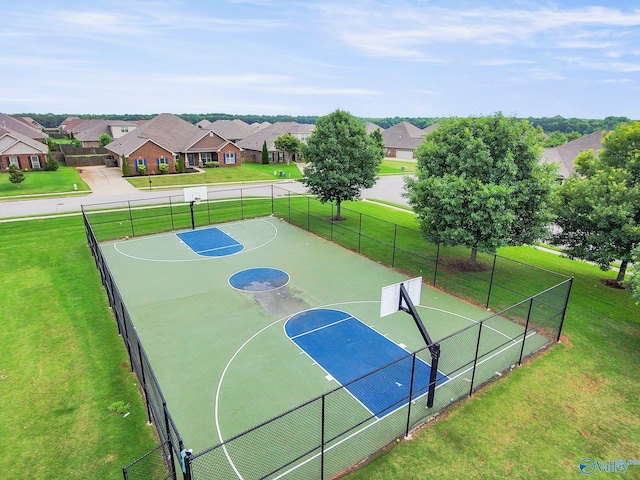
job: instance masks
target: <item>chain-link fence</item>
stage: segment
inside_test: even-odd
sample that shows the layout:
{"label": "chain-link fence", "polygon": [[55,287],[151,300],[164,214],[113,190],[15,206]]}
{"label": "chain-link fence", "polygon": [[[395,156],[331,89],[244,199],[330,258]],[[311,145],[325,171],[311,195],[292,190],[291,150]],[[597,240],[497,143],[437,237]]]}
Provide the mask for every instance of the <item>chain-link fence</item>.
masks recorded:
{"label": "chain-link fence", "polygon": [[[341,473],[432,418],[453,402],[470,395],[479,388],[559,339],[573,279],[553,272],[423,235],[417,225],[400,225],[342,207],[343,220],[335,221],[335,207],[276,186],[209,191],[208,199],[198,204],[184,202],[182,196],[87,206],[83,210],[88,239],[134,370],[140,379],[147,405],[149,420],[155,424],[162,447],[123,470],[126,478],[140,478],[136,472],[152,471],[162,464],[170,478],[175,478],[185,468],[184,478],[197,480],[212,478],[330,478]],[[426,348],[329,392],[226,441],[180,461],[184,446],[128,313],[100,250],[99,241],[189,228],[272,214],[308,231],[410,275],[422,276],[424,281],[494,312],[484,319],[436,341],[440,344],[439,372],[446,378],[438,380],[433,408],[425,407],[429,380],[419,376],[416,362],[431,363],[431,355]],[[410,387],[403,398],[380,398],[375,412],[361,408],[352,392],[370,389],[403,378]]]}

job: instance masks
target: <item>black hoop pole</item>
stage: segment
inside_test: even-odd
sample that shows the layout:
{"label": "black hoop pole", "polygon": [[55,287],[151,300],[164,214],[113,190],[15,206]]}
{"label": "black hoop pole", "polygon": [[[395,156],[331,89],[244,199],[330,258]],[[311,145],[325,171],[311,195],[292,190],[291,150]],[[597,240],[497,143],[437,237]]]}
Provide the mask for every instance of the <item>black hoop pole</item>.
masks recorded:
{"label": "black hoop pole", "polygon": [[193,199],[191,202],[190,200],[190,208],[191,218],[192,230],[196,229],[195,228],[194,211],[193,207],[195,202]]}

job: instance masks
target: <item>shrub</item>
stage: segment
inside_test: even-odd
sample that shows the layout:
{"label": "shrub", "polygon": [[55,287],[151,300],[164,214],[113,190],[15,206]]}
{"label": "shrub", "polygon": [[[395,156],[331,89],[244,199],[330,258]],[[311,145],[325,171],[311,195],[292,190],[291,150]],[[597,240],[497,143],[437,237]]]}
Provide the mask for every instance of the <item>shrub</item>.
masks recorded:
{"label": "shrub", "polygon": [[219,162],[215,161],[207,161],[209,162],[205,162],[205,168],[215,168],[219,167]]}
{"label": "shrub", "polygon": [[177,173],[184,173],[185,171],[185,163],[184,159],[182,155],[179,155],[176,160],[175,165],[176,174]]}
{"label": "shrub", "polygon": [[141,175],[142,175],[146,174],[147,168],[145,165],[138,165],[137,168],[137,172]]}
{"label": "shrub", "polygon": [[167,174],[169,171],[169,165],[165,163],[163,163],[158,166],[159,173],[162,174]]}
{"label": "shrub", "polygon": [[128,162],[128,158],[127,158],[123,155],[121,156],[122,166],[122,175],[126,177],[131,175],[130,166]]}
{"label": "shrub", "polygon": [[59,166],[59,162],[52,155],[48,154],[47,153],[47,158],[44,165],[44,170],[49,171],[54,171],[58,170]]}

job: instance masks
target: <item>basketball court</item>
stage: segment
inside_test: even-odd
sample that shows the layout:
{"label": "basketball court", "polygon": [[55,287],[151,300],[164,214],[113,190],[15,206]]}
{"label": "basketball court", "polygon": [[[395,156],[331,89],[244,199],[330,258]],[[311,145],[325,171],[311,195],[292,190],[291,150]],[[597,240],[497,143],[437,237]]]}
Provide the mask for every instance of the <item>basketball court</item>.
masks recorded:
{"label": "basketball court", "polygon": [[[431,372],[429,357],[416,362],[413,385],[410,380],[412,371],[410,353],[425,347],[425,341],[410,314],[392,309],[381,316],[382,288],[407,281],[403,275],[271,216],[199,229],[107,242],[101,246],[185,444],[196,451],[210,447],[318,396],[345,384],[352,414],[381,420],[403,405],[411,388],[414,398],[425,398]],[[431,337],[436,342],[487,317],[488,311],[421,284],[420,304],[415,306]],[[455,351],[443,345],[443,358],[436,376],[436,397],[459,397],[470,369],[455,370],[475,354],[475,343]],[[519,357],[522,341],[506,341],[522,332],[524,327],[497,317],[484,329],[493,337],[484,339],[487,350],[498,349],[485,358],[487,375],[492,376],[491,358],[497,355]],[[534,350],[548,341],[534,332],[526,339],[526,351]],[[371,375],[365,382],[355,379],[396,361],[393,368],[384,368],[384,375]]]}

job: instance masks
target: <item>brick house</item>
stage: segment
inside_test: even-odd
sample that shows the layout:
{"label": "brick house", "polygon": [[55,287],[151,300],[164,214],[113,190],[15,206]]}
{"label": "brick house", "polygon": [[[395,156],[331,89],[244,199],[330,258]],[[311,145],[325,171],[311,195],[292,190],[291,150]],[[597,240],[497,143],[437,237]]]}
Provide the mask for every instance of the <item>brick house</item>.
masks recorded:
{"label": "brick house", "polygon": [[18,168],[23,170],[28,169],[39,169],[44,168],[48,151],[48,146],[41,142],[15,131],[5,128],[0,127],[0,162],[2,170],[6,170],[10,165],[14,165]]}
{"label": "brick house", "polygon": [[167,164],[170,172],[175,172],[175,166],[177,158],[183,158],[187,167],[194,167],[203,166],[208,162],[217,161],[221,167],[241,165],[241,148],[210,130],[198,128],[174,115],[165,113],[159,115],[148,121],[141,124],[134,130],[108,144],[105,148],[112,153],[117,160],[117,164],[121,169],[123,158],[128,164],[131,175],[140,175],[139,168],[144,167],[144,174],[160,174],[160,164]]}

